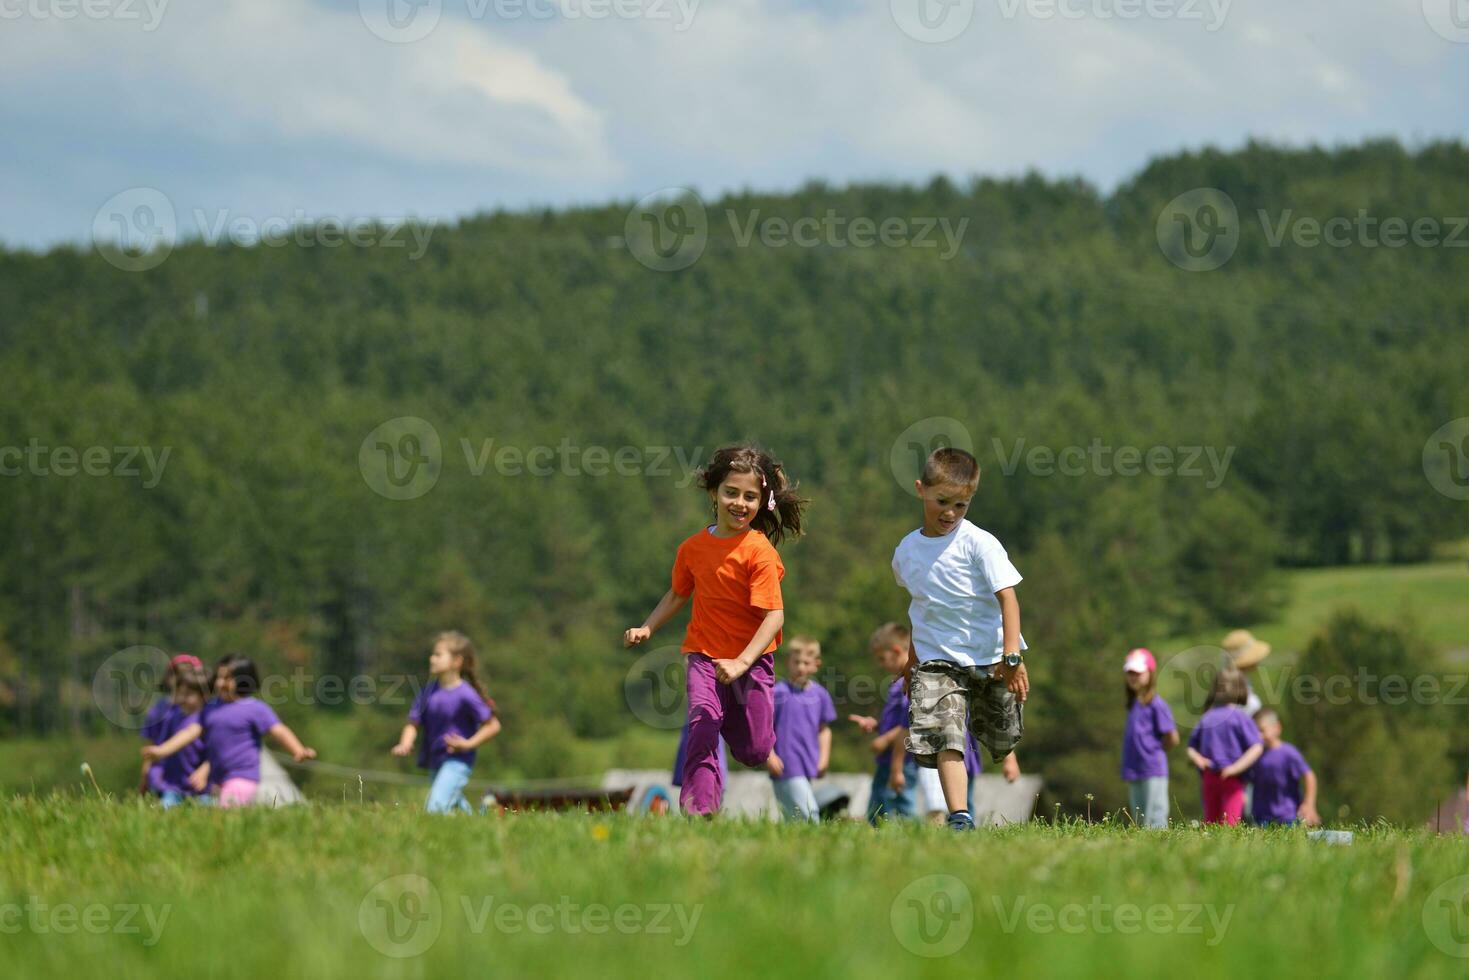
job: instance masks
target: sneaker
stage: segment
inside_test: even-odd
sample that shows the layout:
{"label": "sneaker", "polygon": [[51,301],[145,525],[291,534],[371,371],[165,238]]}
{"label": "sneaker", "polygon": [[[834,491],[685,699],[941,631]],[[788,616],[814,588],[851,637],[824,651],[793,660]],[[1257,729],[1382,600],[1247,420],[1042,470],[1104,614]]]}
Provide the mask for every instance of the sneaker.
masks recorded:
{"label": "sneaker", "polygon": [[975,829],[975,824],[970,814],[966,811],[957,811],[949,814],[946,825],[949,829],[957,831],[971,831]]}

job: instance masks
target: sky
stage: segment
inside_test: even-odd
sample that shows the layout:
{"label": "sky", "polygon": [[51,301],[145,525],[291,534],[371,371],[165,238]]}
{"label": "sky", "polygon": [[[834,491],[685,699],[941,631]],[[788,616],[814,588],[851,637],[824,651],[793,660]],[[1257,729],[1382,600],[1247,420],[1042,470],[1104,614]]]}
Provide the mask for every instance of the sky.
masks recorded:
{"label": "sky", "polygon": [[0,244],[31,249],[93,241],[121,202],[167,200],[181,237],[205,235],[223,223],[378,218],[450,219],[479,211],[629,201],[673,187],[691,187],[707,198],[729,189],[790,190],[810,180],[924,182],[934,176],[1080,175],[1107,192],[1159,155],[1258,138],[1293,145],[1333,145],[1392,135],[1409,144],[1466,137],[1469,115],[1469,0],[545,0],[0,0]]}

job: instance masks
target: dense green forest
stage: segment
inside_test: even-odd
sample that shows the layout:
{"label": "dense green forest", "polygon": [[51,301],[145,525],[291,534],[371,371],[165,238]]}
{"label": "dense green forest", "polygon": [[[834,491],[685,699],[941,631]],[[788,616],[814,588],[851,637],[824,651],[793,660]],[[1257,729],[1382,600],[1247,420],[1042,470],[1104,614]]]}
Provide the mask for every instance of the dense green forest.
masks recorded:
{"label": "dense green forest", "polygon": [[[1019,591],[1036,682],[1025,751],[1062,800],[1121,791],[1114,775],[1122,717],[1119,655],[1139,637],[1254,622],[1276,608],[1280,566],[1414,561],[1469,532],[1469,504],[1437,489],[1425,469],[1425,442],[1444,424],[1469,414],[1469,234],[1453,239],[1453,216],[1468,214],[1469,148],[1377,142],[1335,150],[1250,147],[1159,158],[1109,196],[1082,182],[1038,178],[834,187],[814,182],[791,194],[740,193],[703,201],[708,244],[688,268],[658,272],[640,260],[630,202],[546,213],[488,213],[432,230],[427,249],[308,245],[222,247],[183,242],[153,269],[123,272],[94,251],[0,252],[0,444],[32,452],[0,481],[0,732],[101,732],[109,725],[92,704],[93,674],[112,653],[140,643],[201,653],[250,652],[271,671],[341,679],[421,673],[431,633],[457,626],[479,641],[506,727],[502,756],[543,775],[563,770],[567,740],[609,737],[640,723],[624,702],[621,630],[640,621],[666,587],[675,544],[698,527],[709,505],[689,483],[691,467],[721,444],[750,437],[776,451],[811,499],[806,538],[785,546],[788,631],[819,635],[834,682],[869,674],[864,637],[907,607],[888,570],[893,545],[920,519],[909,485],[924,445],[967,436],[986,470],[971,518],[1001,537],[1026,579]],[[965,228],[956,249],[830,241],[801,246],[741,235],[752,223],[832,214]],[[1217,188],[1237,207],[1237,247],[1222,267],[1190,272],[1167,218],[1168,202],[1196,188]],[[1390,245],[1359,229],[1360,215],[1440,223],[1443,242]],[[395,500],[391,453],[423,461],[431,490]],[[1346,246],[1278,232],[1284,222],[1353,220]],[[1173,466],[1123,476],[1119,447],[1168,448]],[[1084,465],[1060,470],[1044,454],[1096,446]],[[440,448],[400,425],[378,427],[407,415],[426,421]],[[1433,740],[1434,779],[1450,771],[1443,734]],[[873,711],[871,698],[853,694],[849,710]],[[682,620],[653,642],[677,643]],[[348,708],[284,706],[281,714]]]}

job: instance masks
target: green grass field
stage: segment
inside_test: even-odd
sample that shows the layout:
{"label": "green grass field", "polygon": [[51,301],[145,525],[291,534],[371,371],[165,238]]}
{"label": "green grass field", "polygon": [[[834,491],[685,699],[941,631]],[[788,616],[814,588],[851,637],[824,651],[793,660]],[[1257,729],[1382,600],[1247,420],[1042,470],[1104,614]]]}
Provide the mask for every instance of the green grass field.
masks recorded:
{"label": "green grass field", "polygon": [[1469,846],[1464,839],[1362,829],[1348,847],[1308,840],[1301,831],[1189,829],[1152,833],[1114,826],[1032,825],[958,835],[936,828],[852,824],[815,826],[583,815],[431,818],[415,810],[338,804],[254,811],[160,811],[136,802],[105,802],[71,795],[0,802],[0,977],[216,977],[697,976],[1084,976],[1175,977],[1331,976],[1462,977],[1469,962]]}

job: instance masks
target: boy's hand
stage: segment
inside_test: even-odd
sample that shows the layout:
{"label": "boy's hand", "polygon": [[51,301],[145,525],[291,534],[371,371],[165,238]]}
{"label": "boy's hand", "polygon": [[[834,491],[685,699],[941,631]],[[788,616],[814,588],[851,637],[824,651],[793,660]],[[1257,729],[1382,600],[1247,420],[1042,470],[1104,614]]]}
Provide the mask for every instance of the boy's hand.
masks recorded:
{"label": "boy's hand", "polygon": [[901,766],[895,766],[891,769],[888,784],[889,788],[896,792],[900,792],[906,787],[906,780]]}
{"label": "boy's hand", "polygon": [[1306,826],[1319,826],[1321,822],[1318,811],[1313,805],[1306,803],[1302,803],[1298,810],[1298,817]]}
{"label": "boy's hand", "polygon": [[1023,704],[1027,697],[1029,688],[1028,675],[1025,664],[1021,663],[1014,668],[1007,667],[1002,660],[996,676],[1004,681],[1008,690],[1015,695],[1018,701]]}
{"label": "boy's hand", "polygon": [[158,750],[158,746],[154,745],[151,745],[142,747],[141,752],[143,759],[150,763],[156,761],[161,758],[161,754]]}
{"label": "boy's hand", "polygon": [[625,648],[631,647],[646,641],[651,635],[652,631],[646,627],[636,627],[625,630],[623,640]]}
{"label": "boy's hand", "polygon": [[784,769],[783,762],[776,753],[772,751],[766,762],[766,768],[770,775],[779,778],[783,775]]}
{"label": "boy's hand", "polygon": [[857,725],[862,732],[866,734],[870,734],[876,731],[878,723],[877,719],[870,716],[851,714],[847,716],[847,720]]}
{"label": "boy's hand", "polygon": [[1012,751],[1002,762],[1002,773],[1007,782],[1013,783],[1020,777],[1021,772],[1016,755]]}
{"label": "boy's hand", "polygon": [[391,752],[394,756],[401,757],[407,756],[412,750],[412,746],[404,743],[399,743],[392,747]]}
{"label": "boy's hand", "polygon": [[715,661],[715,668],[718,681],[727,685],[732,683],[748,671],[749,665],[736,657],[735,659],[720,659]]}
{"label": "boy's hand", "polygon": [[188,775],[187,780],[190,787],[197,792],[203,793],[207,787],[208,773],[203,767],[196,769]]}

